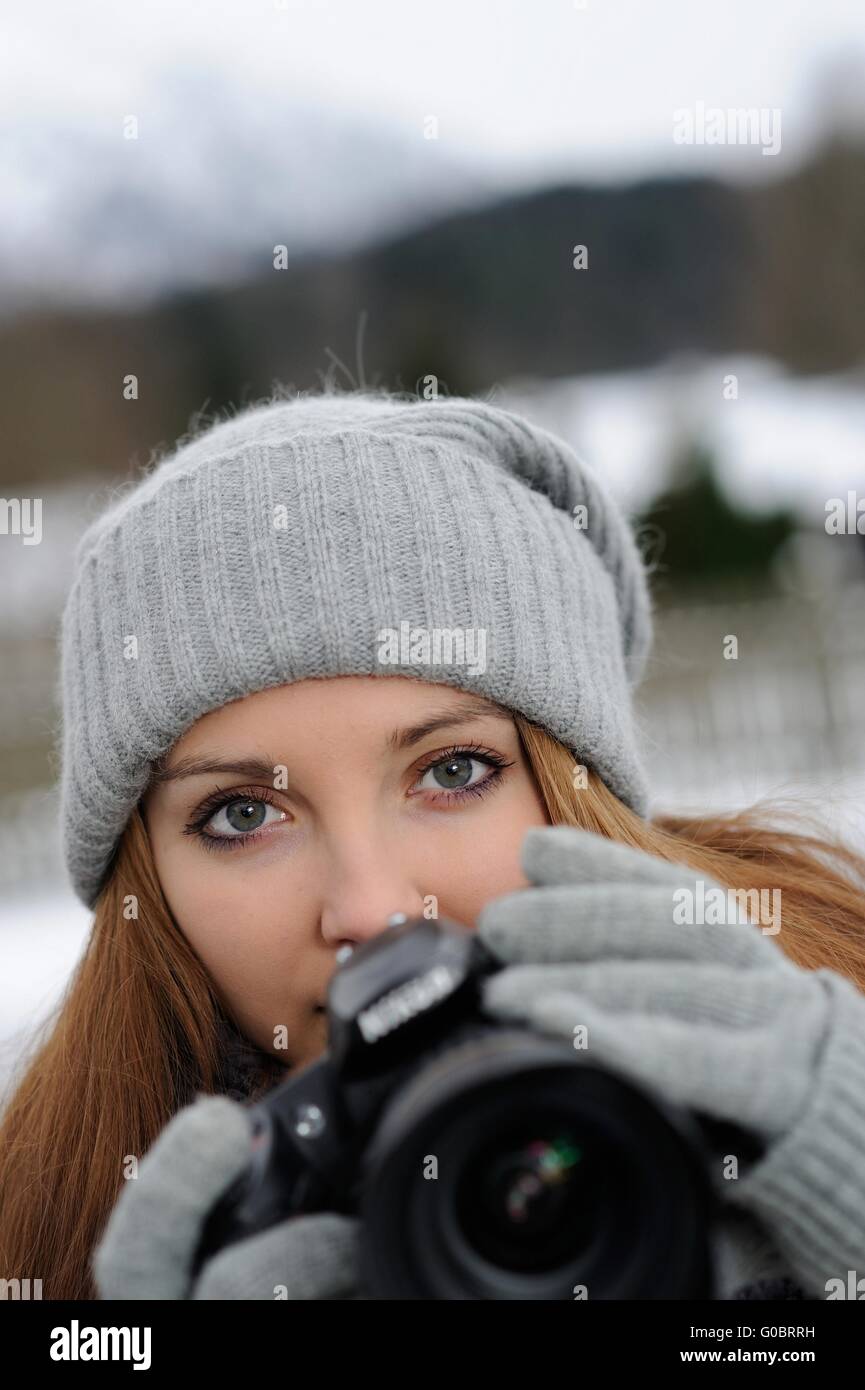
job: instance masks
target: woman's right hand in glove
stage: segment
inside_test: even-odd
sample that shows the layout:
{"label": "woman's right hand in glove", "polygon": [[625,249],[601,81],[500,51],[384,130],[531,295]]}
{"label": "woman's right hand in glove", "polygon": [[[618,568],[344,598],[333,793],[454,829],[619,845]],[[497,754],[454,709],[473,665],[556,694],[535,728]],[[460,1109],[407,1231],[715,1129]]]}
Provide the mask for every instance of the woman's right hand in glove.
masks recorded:
{"label": "woman's right hand in glove", "polygon": [[192,1279],[192,1264],[206,1218],[219,1199],[249,1163],[251,1130],[247,1109],[223,1096],[201,1096],[174,1116],[141,1161],[138,1178],[129,1179],[113,1209],[91,1263],[101,1300],[304,1300],[357,1298],[359,1219],[331,1212],[297,1216],[217,1252]]}

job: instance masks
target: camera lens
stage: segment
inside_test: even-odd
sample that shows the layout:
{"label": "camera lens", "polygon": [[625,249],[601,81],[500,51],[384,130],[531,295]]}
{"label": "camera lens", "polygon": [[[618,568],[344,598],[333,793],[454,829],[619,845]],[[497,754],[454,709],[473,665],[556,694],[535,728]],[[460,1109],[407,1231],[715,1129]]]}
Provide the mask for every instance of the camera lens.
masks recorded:
{"label": "camera lens", "polygon": [[456,1217],[464,1238],[484,1259],[504,1268],[524,1272],[556,1267],[578,1248],[590,1246],[597,1235],[600,1213],[604,1205],[604,1179],[584,1138],[552,1115],[498,1136],[480,1146],[465,1166],[455,1190]]}
{"label": "camera lens", "polygon": [[619,1076],[585,1065],[566,1044],[513,1029],[477,1029],[427,1058],[390,1099],[365,1154],[361,1206],[361,1261],[364,1286],[374,1297],[568,1299],[706,1297],[711,1282],[707,1219],[708,1185],[697,1156],[698,1138],[686,1116],[674,1114]]}

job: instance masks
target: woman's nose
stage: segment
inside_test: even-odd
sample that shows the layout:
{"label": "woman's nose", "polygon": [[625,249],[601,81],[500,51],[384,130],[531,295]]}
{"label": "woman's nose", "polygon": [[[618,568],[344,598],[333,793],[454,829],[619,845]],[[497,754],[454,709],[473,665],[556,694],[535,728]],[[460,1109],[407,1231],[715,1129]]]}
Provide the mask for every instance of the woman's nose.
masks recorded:
{"label": "woman's nose", "polygon": [[395,914],[410,918],[422,915],[424,907],[424,893],[391,862],[375,871],[368,862],[361,874],[343,874],[324,880],[330,884],[325,893],[321,911],[321,932],[329,945],[359,945],[386,930]]}
{"label": "woman's nose", "polygon": [[[353,942],[346,942],[337,949],[335,958],[337,965],[341,965],[351,958],[357,943]],[[402,912],[395,912],[387,919],[386,926],[388,927],[400,925],[404,925],[408,920],[408,915]]]}

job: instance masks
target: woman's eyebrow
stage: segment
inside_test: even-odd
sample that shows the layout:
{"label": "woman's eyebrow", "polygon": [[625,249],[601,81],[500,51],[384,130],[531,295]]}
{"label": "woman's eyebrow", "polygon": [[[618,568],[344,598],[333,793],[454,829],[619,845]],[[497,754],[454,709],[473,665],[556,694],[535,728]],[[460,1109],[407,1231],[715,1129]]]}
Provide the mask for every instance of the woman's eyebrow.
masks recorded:
{"label": "woman's eyebrow", "polygon": [[221,760],[203,756],[187,755],[178,759],[171,768],[154,766],[151,778],[152,785],[159,785],[190,777],[207,774],[229,774],[256,781],[272,783],[275,774],[274,769],[280,765],[276,760],[270,762],[260,759]]}
{"label": "woman's eyebrow", "polygon": [[[203,755],[186,755],[181,757],[170,767],[155,766],[152,772],[151,785],[161,785],[199,775],[230,774],[253,781],[271,783],[275,775],[274,769],[283,765],[276,759],[246,758],[230,760],[219,759]],[[431,733],[446,727],[457,727],[481,718],[494,718],[510,723],[513,718],[507,710],[488,701],[470,699],[433,714],[420,723],[393,731],[387,741],[387,746],[397,752],[413,746]]]}
{"label": "woman's eyebrow", "polygon": [[459,726],[475,721],[480,718],[494,718],[511,723],[513,718],[507,709],[483,699],[469,698],[431,715],[420,723],[406,728],[394,730],[388,741],[388,746],[395,751],[400,751],[413,746],[428,735],[442,728]]}

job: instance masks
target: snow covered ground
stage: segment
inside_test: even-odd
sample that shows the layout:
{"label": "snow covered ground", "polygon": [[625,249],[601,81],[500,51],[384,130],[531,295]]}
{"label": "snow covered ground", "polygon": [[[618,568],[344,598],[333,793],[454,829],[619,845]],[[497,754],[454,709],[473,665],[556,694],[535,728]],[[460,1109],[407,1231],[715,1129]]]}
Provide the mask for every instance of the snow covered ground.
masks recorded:
{"label": "snow covered ground", "polygon": [[826,498],[845,497],[849,488],[865,494],[865,395],[862,370],[800,378],[771,359],[755,355],[717,356],[685,353],[649,368],[557,379],[506,383],[494,403],[520,412],[568,440],[630,512],[646,507],[664,484],[674,447],[686,439],[695,439],[708,448],[715,461],[722,486],[741,504],[756,511],[787,506],[808,526],[824,527]]}

